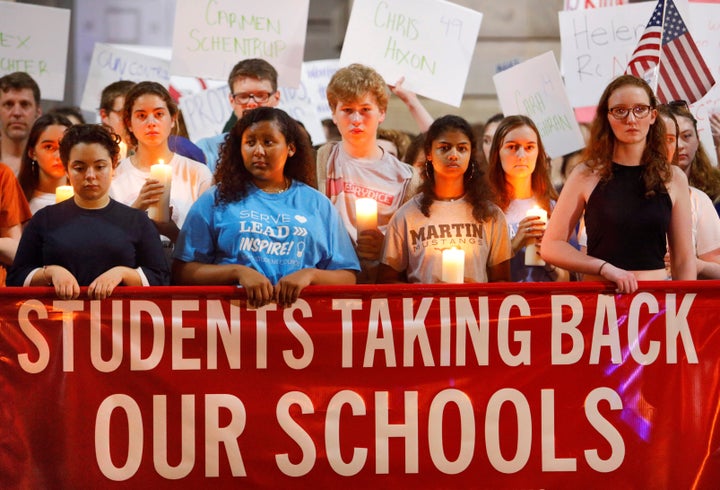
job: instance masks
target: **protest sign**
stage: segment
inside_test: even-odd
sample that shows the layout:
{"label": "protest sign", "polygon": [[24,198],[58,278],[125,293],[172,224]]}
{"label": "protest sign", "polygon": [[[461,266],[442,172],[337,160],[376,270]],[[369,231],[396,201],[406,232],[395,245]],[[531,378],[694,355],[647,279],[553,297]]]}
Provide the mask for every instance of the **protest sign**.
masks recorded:
{"label": "protest sign", "polygon": [[390,85],[396,83],[401,77],[405,77],[404,88],[435,100],[459,107],[461,102],[482,18],[481,13],[452,3],[440,0],[355,0],[351,14],[340,58],[340,64],[361,63],[374,67]]}
{"label": "protest sign", "polygon": [[39,85],[42,98],[46,100],[64,100],[70,21],[70,10],[10,2],[0,2],[0,76],[19,71],[28,73]]}
{"label": "protest sign", "polygon": [[170,70],[173,75],[193,76],[218,80],[226,80],[233,66],[240,60],[250,58],[262,58],[273,65],[279,74],[279,86],[297,87],[300,81],[310,0],[269,0],[262,2],[247,0],[178,0],[173,33],[173,54]]}
{"label": "protest sign", "polygon": [[99,106],[102,90],[109,84],[119,80],[144,81],[155,81],[167,87],[170,83],[169,64],[169,59],[144,53],[119,45],[96,43],[93,52],[82,100],[80,105],[81,109],[92,112],[97,112]]}
{"label": "protest sign", "polygon": [[307,69],[303,63],[301,82],[297,88],[287,87],[280,87],[281,96],[278,107],[284,110],[291,116],[302,123],[311,138],[313,145],[325,143],[326,139],[320,118],[317,111],[317,107],[323,99],[319,101],[313,87],[307,83]]}
{"label": "protest sign", "polygon": [[230,90],[226,83],[215,88],[211,88],[192,94],[183,95],[180,99],[179,105],[183,113],[184,120],[191,140],[196,141],[202,138],[211,137],[222,133],[223,128],[233,112],[229,99]]}
{"label": "protest sign", "polygon": [[321,121],[332,117],[332,111],[328,104],[326,93],[327,86],[333,74],[337,71],[340,66],[340,59],[329,59],[312,61],[303,63],[303,68],[304,82],[316,105],[316,110],[318,117]]}
{"label": "protest sign", "polygon": [[624,6],[559,12],[559,17],[561,44],[561,65],[568,96],[573,107],[594,106],[610,80],[624,73],[631,55],[644,31],[655,2],[643,2]]}
{"label": "protest sign", "polygon": [[553,53],[550,51],[497,74],[493,78],[502,110],[505,115],[522,114],[529,116],[537,127],[547,152],[553,158],[567,154],[584,147],[584,141],[570,103]]}

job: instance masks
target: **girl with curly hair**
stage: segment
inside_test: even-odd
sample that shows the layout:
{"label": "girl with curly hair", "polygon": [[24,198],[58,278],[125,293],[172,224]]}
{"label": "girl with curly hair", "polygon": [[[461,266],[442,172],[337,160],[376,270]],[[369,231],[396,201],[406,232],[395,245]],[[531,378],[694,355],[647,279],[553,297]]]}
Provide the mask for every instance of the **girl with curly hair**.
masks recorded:
{"label": "girl with curly hair", "polygon": [[315,169],[314,157],[307,133],[284,111],[269,107],[262,107],[246,112],[228,134],[222,147],[215,177],[217,184],[197,200],[190,210],[179,236],[174,255],[173,277],[176,283],[208,285],[239,284],[245,288],[250,306],[259,307],[273,301],[284,307],[294,303],[303,288],[309,285],[330,284],[354,284],[360,266],[350,238],[330,200],[313,188]]}
{"label": "girl with curly hair", "polygon": [[[696,266],[691,240],[690,195],[686,175],[668,161],[665,125],[657,113],[657,101],[650,86],[642,79],[627,74],[615,79],[607,86],[600,99],[585,152],[585,162],[580,164],[570,176],[559,198],[543,238],[541,254],[544,260],[585,275],[586,280],[608,280],[614,282],[618,293],[631,293],[638,289],[638,281],[666,279],[664,256],[669,243],[673,279],[689,280],[696,278]],[[577,250],[567,241],[584,212],[587,234],[587,255]]]}
{"label": "girl with curly hair", "polygon": [[509,281],[510,243],[504,216],[500,209],[491,202],[491,192],[476,159],[476,144],[471,125],[460,116],[448,115],[435,120],[428,130],[425,141],[426,175],[417,195],[400,208],[390,221],[384,245],[378,282],[439,283],[442,277],[442,251],[453,247],[465,251],[464,282]]}

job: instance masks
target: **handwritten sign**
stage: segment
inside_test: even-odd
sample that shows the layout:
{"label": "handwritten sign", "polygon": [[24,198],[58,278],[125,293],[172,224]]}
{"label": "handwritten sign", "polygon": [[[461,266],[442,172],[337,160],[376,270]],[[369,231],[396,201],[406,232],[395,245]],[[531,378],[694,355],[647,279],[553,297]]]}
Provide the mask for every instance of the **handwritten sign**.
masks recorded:
{"label": "handwritten sign", "polygon": [[561,47],[561,62],[567,91],[571,104],[576,107],[596,105],[602,92],[611,79],[624,73],[628,62],[645,28],[655,4],[654,2],[642,2],[617,7],[559,12]]}
{"label": "handwritten sign", "polygon": [[459,107],[460,105],[482,18],[482,13],[448,2],[439,0],[355,0],[344,42],[340,60],[342,66],[357,62],[373,66],[390,84],[405,76],[404,85],[407,89],[435,100]]}
{"label": "handwritten sign", "polygon": [[288,87],[280,87],[281,94],[279,108],[284,110],[294,118],[301,122],[310,135],[314,145],[325,143],[326,139],[325,134],[317,108],[323,104],[327,106],[326,97],[319,98],[316,85],[309,83],[308,67],[303,63],[302,70],[302,76],[300,85],[296,88]]}
{"label": "handwritten sign", "polygon": [[265,59],[275,67],[279,75],[279,86],[297,87],[300,81],[309,7],[309,0],[270,0],[262,2],[247,0],[177,0],[173,39],[173,56],[170,69],[173,75],[195,76],[226,81],[233,66],[242,59],[255,58]]}
{"label": "handwritten sign", "polygon": [[628,0],[564,0],[564,10],[583,10],[597,8],[625,5],[629,3]]}
{"label": "handwritten sign", "polygon": [[168,87],[170,81],[169,68],[169,60],[135,51],[119,45],[96,43],[94,48],[84,92],[80,106],[83,110],[96,112],[98,108],[102,91],[108,84],[121,80],[129,80],[138,82],[144,80],[155,81]]}
{"label": "handwritten sign", "polygon": [[197,93],[185,95],[180,98],[179,104],[191,140],[195,141],[220,134],[225,124],[232,114],[232,107],[229,101],[229,88],[226,83],[215,88],[211,88]]}
{"label": "handwritten sign", "polygon": [[303,63],[303,83],[306,85],[314,100],[318,117],[321,121],[332,117],[332,111],[328,104],[326,92],[328,84],[333,74],[337,71],[340,66],[340,59],[328,59],[322,60],[311,61]]}
{"label": "handwritten sign", "polygon": [[550,51],[495,75],[493,79],[503,113],[507,115],[516,114],[524,114],[531,118],[537,127],[547,152],[552,158],[564,155],[584,147],[584,141],[568,99],[554,55]]}
{"label": "handwritten sign", "polygon": [[19,71],[28,73],[39,85],[44,100],[64,100],[70,19],[70,10],[8,2],[0,2],[0,76]]}

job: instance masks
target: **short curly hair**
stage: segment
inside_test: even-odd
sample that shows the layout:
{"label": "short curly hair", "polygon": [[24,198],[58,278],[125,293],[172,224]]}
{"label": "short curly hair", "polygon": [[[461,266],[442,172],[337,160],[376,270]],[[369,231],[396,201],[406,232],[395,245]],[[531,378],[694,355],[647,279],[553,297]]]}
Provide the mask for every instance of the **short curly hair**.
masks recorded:
{"label": "short curly hair", "polygon": [[329,105],[333,111],[339,102],[353,102],[358,100],[367,94],[371,94],[374,98],[381,111],[386,111],[389,99],[389,91],[386,82],[379,73],[372,68],[364,65],[355,63],[340,69],[333,75],[327,87],[326,92]]}

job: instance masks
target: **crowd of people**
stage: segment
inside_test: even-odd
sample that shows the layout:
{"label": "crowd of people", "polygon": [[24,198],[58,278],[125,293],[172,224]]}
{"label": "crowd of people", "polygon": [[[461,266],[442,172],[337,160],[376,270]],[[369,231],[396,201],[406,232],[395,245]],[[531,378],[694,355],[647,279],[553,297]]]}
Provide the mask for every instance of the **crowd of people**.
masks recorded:
{"label": "crowd of people", "polygon": [[[100,124],[87,124],[70,109],[61,107],[42,116],[39,85],[26,73],[18,72],[0,77],[0,285],[16,286],[50,286],[60,298],[77,298],[84,286],[90,298],[106,299],[117,286],[238,284],[245,289],[250,306],[291,305],[307,285],[371,283],[445,283],[443,252],[454,248],[464,253],[460,282],[535,282],[585,280],[612,281],[618,293],[633,293],[642,280],[720,278],[720,218],[714,206],[720,202],[720,170],[713,166],[698,137],[697,121],[683,101],[660,105],[647,82],[626,74],[611,81],[599,100],[583,151],[565,157],[566,177],[559,194],[550,177],[551,164],[535,122],[527,116],[497,114],[479,125],[452,114],[434,119],[401,79],[390,86],[374,69],[357,63],[338,69],[326,88],[336,139],[315,148],[303,126],[277,107],[280,100],[275,67],[262,59],[238,61],[228,78],[233,116],[219,136],[190,142],[176,101],[164,86],[154,82],[115,82],[104,89],[99,102]],[[417,135],[382,127],[391,93],[402,99],[418,126]],[[373,198],[376,208],[370,221],[358,211],[358,201]],[[56,203],[56,190],[71,185],[73,197]],[[720,133],[720,116],[713,116],[712,127]]]}

